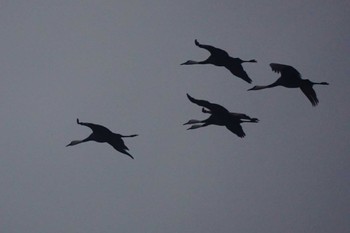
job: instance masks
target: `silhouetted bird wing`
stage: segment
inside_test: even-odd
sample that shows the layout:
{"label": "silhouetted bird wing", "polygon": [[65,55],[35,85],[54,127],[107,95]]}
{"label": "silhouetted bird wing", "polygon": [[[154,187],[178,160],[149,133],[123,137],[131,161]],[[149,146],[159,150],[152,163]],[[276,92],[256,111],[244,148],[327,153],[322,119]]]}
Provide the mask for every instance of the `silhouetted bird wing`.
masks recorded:
{"label": "silhouetted bird wing", "polygon": [[301,80],[301,75],[294,67],[287,65],[275,63],[271,63],[270,66],[273,71],[277,73],[280,73],[282,78],[294,79]]}
{"label": "silhouetted bird wing", "polygon": [[311,83],[302,83],[304,84],[300,86],[300,88],[307,98],[309,99],[313,106],[316,106],[317,105],[319,101],[318,100],[317,95],[313,88]]}
{"label": "silhouetted bird wing", "polygon": [[112,133],[109,129],[101,125],[90,123],[83,122],[79,122],[78,124],[89,127],[93,132],[94,133],[102,135],[108,134]]}
{"label": "silhouetted bird wing", "polygon": [[248,75],[243,68],[244,67],[240,64],[232,64],[228,65],[225,65],[225,69],[226,68],[234,75],[240,78],[249,83],[252,83],[252,81],[249,77]]}
{"label": "silhouetted bird wing", "polygon": [[198,47],[208,50],[212,56],[219,57],[228,57],[229,55],[225,50],[215,47],[211,45],[201,44],[196,40],[195,39],[195,43]]}
{"label": "silhouetted bird wing", "polygon": [[193,103],[194,103],[205,108],[209,109],[212,114],[219,113],[217,114],[226,113],[224,114],[228,113],[228,110],[222,106],[218,104],[210,103],[209,101],[203,100],[199,100],[192,97],[188,94],[187,95],[188,99]]}
{"label": "silhouetted bird wing", "polygon": [[235,122],[230,122],[225,125],[227,129],[231,131],[231,132],[235,134],[239,137],[241,138],[245,137],[245,133],[244,133],[243,129],[239,123]]}
{"label": "silhouetted bird wing", "polygon": [[211,46],[211,49],[207,51],[209,51],[210,52],[212,56],[225,57],[229,57],[229,55],[225,50]]}
{"label": "silhouetted bird wing", "polygon": [[133,159],[135,158],[130,154],[127,151],[129,150],[127,146],[126,146],[124,142],[120,137],[120,139],[108,142],[108,144],[110,144],[113,148],[121,153],[122,153],[126,155],[127,155]]}

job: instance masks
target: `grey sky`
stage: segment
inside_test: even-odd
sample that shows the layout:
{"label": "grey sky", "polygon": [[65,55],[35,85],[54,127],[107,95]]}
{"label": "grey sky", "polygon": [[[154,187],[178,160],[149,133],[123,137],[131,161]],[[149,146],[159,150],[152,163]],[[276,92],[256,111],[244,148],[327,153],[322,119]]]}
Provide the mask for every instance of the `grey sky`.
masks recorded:
{"label": "grey sky", "polygon": [[[349,107],[350,1],[276,1],[123,1],[84,1],[0,0],[0,118],[1,122],[0,149],[0,233],[59,233],[63,232],[86,233],[100,232],[205,233],[219,232],[262,233],[292,232],[343,233],[350,232],[349,217],[350,210]],[[235,112],[242,112],[260,119],[259,124],[243,124],[247,137],[241,139],[222,127],[211,126],[189,132],[182,124],[190,119],[201,119],[205,117],[200,108],[189,102],[185,93],[220,104]],[[321,103],[314,108],[300,90],[292,90],[280,87],[254,92],[245,91],[255,85],[272,83],[279,75],[272,72],[269,66],[271,62],[293,65],[306,78],[316,81],[326,81],[331,85],[314,87]],[[259,63],[245,64],[245,69],[253,81],[252,86],[232,76],[226,69],[213,66],[179,66],[188,59],[201,60],[207,57],[209,53],[194,46],[194,39],[224,49],[234,57],[245,59],[256,59]],[[109,145],[90,142],[68,148],[64,146],[72,140],[87,137],[90,130],[75,123],[77,116],[83,121],[101,124],[117,133],[141,135],[125,140],[135,161],[117,152]]]}

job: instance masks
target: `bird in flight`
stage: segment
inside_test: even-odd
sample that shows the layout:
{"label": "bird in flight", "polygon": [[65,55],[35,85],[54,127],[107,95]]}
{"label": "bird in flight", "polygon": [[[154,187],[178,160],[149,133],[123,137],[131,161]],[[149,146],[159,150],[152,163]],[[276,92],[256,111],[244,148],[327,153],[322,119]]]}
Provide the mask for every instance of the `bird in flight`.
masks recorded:
{"label": "bird in flight", "polygon": [[183,125],[192,125],[188,130],[195,129],[211,125],[225,126],[228,130],[235,134],[239,137],[244,138],[245,134],[240,124],[245,122],[256,123],[259,121],[257,118],[252,118],[242,113],[234,113],[230,112],[225,108],[218,104],[208,102],[210,101],[196,99],[187,94],[188,99],[193,103],[203,107],[202,110],[203,113],[208,113],[211,115],[207,119],[203,120],[193,120],[195,119],[190,120]]}
{"label": "bird in flight", "polygon": [[103,126],[97,124],[81,122],[77,118],[77,124],[89,127],[93,132],[86,138],[82,140],[75,140],[69,143],[67,146],[73,146],[82,143],[90,141],[93,141],[101,143],[107,143],[111,145],[114,149],[122,153],[127,155],[133,159],[135,158],[128,152],[128,148],[125,144],[122,138],[128,137],[132,137],[139,136],[136,134],[124,136],[126,135],[123,135],[114,133],[107,128]]}
{"label": "bird in flight", "polygon": [[313,88],[313,85],[329,85],[329,83],[325,82],[313,82],[307,79],[302,79],[300,74],[294,67],[287,65],[275,63],[271,63],[270,66],[273,72],[280,73],[281,75],[275,82],[269,85],[263,86],[255,86],[252,88],[247,90],[258,90],[275,87],[278,86],[282,86],[288,88],[300,88],[301,90],[309,100],[313,106],[316,106],[319,102],[316,93]]}
{"label": "bird in flight", "polygon": [[195,41],[195,45],[199,47],[207,50],[210,52],[210,56],[205,60],[201,61],[197,61],[189,60],[181,64],[182,65],[206,64],[211,64],[217,66],[222,66],[229,70],[233,75],[238,77],[249,83],[253,82],[252,81],[249,77],[246,72],[243,68],[242,63],[248,63],[246,62],[254,63],[258,62],[254,59],[250,60],[243,60],[239,58],[234,58],[230,56],[227,52],[223,50],[210,45],[208,45],[200,44],[196,39]]}

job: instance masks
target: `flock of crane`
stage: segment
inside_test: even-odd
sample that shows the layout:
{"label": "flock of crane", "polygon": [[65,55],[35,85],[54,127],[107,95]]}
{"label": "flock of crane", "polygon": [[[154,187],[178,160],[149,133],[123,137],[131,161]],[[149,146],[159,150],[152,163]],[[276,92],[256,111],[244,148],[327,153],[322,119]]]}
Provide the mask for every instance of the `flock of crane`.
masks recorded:
{"label": "flock of crane", "polygon": [[[224,107],[218,104],[212,103],[206,100],[202,100],[196,99],[187,94],[188,99],[193,103],[202,107],[202,112],[210,115],[206,120],[191,120],[183,125],[192,125],[187,130],[195,129],[211,125],[225,126],[230,131],[239,137],[244,138],[245,134],[242,128],[241,124],[246,122],[255,123],[259,121],[257,118],[252,118],[245,114],[230,112]],[[269,85],[258,85],[247,90],[260,90],[280,86],[288,88],[300,88],[301,90],[309,100],[314,107],[319,103],[316,93],[313,88],[313,85],[330,85],[326,82],[313,82],[307,79],[302,79],[300,74],[294,67],[287,65],[275,63],[271,63],[270,66],[273,71],[282,75],[273,83]],[[195,39],[195,45],[200,48],[206,49],[211,54],[206,60],[198,61],[188,60],[180,65],[210,64],[217,66],[222,66],[229,70],[233,75],[249,83],[253,82],[243,68],[242,63],[256,63],[256,60],[243,60],[239,58],[233,58],[225,51],[210,45],[201,44]],[[93,141],[110,144],[113,148],[122,153],[127,155],[133,159],[135,158],[128,152],[128,148],[125,144],[122,138],[139,136],[137,134],[129,135],[123,135],[114,133],[105,127],[97,124],[80,122],[77,118],[77,124],[89,127],[93,132],[86,138],[82,140],[75,140],[69,143],[67,146],[73,146],[84,142]]]}

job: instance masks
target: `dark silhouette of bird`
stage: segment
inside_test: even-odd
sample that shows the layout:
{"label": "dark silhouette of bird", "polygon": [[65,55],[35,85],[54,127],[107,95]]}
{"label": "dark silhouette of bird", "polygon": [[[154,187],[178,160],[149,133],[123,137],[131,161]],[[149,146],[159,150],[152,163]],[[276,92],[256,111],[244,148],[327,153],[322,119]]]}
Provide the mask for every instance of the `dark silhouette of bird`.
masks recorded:
{"label": "dark silhouette of bird", "polygon": [[77,124],[89,127],[93,132],[86,138],[82,140],[75,140],[69,143],[67,146],[73,146],[82,143],[90,141],[95,141],[101,143],[107,143],[111,145],[114,149],[122,153],[127,155],[133,159],[135,158],[132,155],[128,153],[128,147],[123,143],[125,142],[121,139],[127,137],[133,137],[138,136],[137,134],[129,135],[127,136],[119,134],[114,133],[107,128],[103,126],[97,124],[80,122],[78,118],[77,120]]}
{"label": "dark silhouette of bird", "polygon": [[254,63],[258,62],[254,59],[250,60],[243,60],[239,58],[234,58],[230,56],[227,52],[223,50],[210,45],[208,45],[200,44],[196,39],[195,41],[195,45],[199,47],[207,50],[210,52],[210,56],[205,60],[201,61],[197,61],[189,60],[181,64],[182,65],[206,64],[211,64],[217,66],[222,66],[229,70],[232,74],[240,78],[249,83],[253,82],[252,81],[247,74],[243,68],[242,63],[251,62],[249,63]]}
{"label": "dark silhouette of bird", "polygon": [[259,120],[256,118],[252,118],[242,113],[234,113],[230,112],[225,108],[218,104],[208,102],[210,101],[196,99],[187,94],[188,99],[193,103],[198,105],[202,107],[202,112],[211,114],[208,118],[204,120],[195,120],[193,119],[184,124],[185,125],[191,124],[192,125],[188,130],[207,126],[212,125],[224,126],[233,133],[242,138],[246,135],[245,134],[240,124],[241,123],[249,122],[253,123],[257,123]]}
{"label": "dark silhouette of bird", "polygon": [[255,86],[252,88],[247,90],[258,90],[275,87],[278,86],[282,86],[288,88],[300,88],[305,95],[310,101],[313,106],[317,105],[319,101],[317,97],[316,93],[313,88],[313,85],[329,85],[329,83],[325,82],[313,82],[307,79],[303,79],[301,78],[301,74],[293,67],[288,65],[273,63],[271,63],[270,66],[274,72],[279,73],[281,74],[280,78],[279,78],[273,83],[269,85],[263,86]]}

